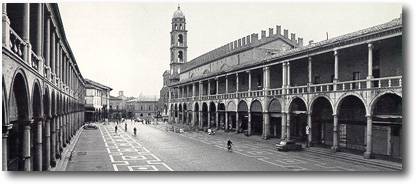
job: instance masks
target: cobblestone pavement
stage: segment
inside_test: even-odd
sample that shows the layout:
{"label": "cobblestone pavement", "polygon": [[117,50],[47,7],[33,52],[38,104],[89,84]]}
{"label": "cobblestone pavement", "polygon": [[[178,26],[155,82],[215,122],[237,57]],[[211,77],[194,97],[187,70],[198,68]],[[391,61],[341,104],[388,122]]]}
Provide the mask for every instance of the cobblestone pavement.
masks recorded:
{"label": "cobblestone pavement", "polygon": [[[115,123],[110,123],[106,125],[99,125],[99,130],[89,137],[95,137],[96,142],[92,143],[90,150],[101,153],[93,159],[105,164],[100,168],[104,170],[127,171],[245,171],[395,171],[393,169],[372,164],[359,163],[328,156],[324,154],[318,153],[312,154],[308,151],[290,152],[278,152],[271,143],[257,141],[252,138],[242,137],[232,133],[218,133],[213,136],[200,132],[186,132],[181,134],[167,131],[164,124],[154,125],[148,125],[127,121],[127,131],[124,130],[125,123],[118,124],[118,134],[114,132]],[[80,163],[76,161],[81,159],[75,156],[75,160],[73,159],[69,164],[69,169],[77,169],[78,167],[97,168],[93,170],[100,170],[94,164],[75,166]],[[234,144],[232,153],[226,151],[225,145],[227,137],[231,137]],[[85,136],[81,135],[79,143],[85,146]],[[133,135],[133,127],[137,127],[138,131],[137,137]],[[76,146],[75,155],[83,150]]]}

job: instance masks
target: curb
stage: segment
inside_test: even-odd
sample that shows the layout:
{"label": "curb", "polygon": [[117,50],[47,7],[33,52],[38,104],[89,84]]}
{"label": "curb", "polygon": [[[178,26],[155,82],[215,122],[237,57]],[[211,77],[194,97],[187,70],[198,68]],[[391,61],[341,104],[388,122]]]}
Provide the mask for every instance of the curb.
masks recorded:
{"label": "curb", "polygon": [[72,154],[75,147],[79,139],[80,135],[83,130],[83,126],[80,127],[80,128],[74,136],[73,138],[70,142],[67,147],[62,153],[62,159],[60,159],[57,163],[56,167],[55,167],[49,171],[65,171],[69,161],[71,160]]}

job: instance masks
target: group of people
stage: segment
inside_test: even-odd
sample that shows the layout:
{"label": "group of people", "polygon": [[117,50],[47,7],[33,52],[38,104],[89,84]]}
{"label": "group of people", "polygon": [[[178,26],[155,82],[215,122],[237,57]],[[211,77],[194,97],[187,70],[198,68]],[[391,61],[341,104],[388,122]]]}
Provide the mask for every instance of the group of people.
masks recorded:
{"label": "group of people", "polygon": [[[118,122],[117,122],[114,129],[115,129],[115,134],[117,134],[118,130]],[[137,136],[137,129],[135,126],[133,129],[134,136]],[[125,122],[124,127],[125,132],[127,132],[128,128],[127,123],[126,124]]]}

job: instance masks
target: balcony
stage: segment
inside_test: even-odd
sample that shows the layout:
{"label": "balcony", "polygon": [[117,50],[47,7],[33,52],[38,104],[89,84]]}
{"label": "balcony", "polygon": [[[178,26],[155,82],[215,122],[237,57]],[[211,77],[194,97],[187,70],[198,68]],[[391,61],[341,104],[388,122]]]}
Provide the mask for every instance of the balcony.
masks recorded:
{"label": "balcony", "polygon": [[[264,90],[260,90],[239,92],[211,95],[198,96],[182,98],[178,98],[170,99],[170,103],[178,102],[182,102],[199,101],[232,99],[247,98],[254,98],[268,96],[270,97],[275,96],[281,96],[285,90],[287,95],[291,95],[315,93],[322,93],[343,92],[348,91],[371,90],[385,89],[402,88],[402,76],[396,76],[392,77],[377,78],[368,80],[358,80],[341,82],[320,84],[315,84],[303,86],[291,86],[284,89],[283,88],[279,88]],[[371,83],[368,85],[371,87],[367,87],[367,83]]]}

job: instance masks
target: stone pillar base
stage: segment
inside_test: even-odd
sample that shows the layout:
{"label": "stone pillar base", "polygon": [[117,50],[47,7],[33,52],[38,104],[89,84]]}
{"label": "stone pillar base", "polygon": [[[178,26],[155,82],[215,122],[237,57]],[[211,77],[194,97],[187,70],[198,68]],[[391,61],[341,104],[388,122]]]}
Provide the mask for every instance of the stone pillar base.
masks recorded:
{"label": "stone pillar base", "polygon": [[372,153],[366,152],[365,152],[363,156],[365,159],[370,159],[374,158],[374,155]]}
{"label": "stone pillar base", "polygon": [[335,146],[331,147],[331,152],[333,152],[334,153],[339,151],[339,148],[337,147],[333,147]]}

